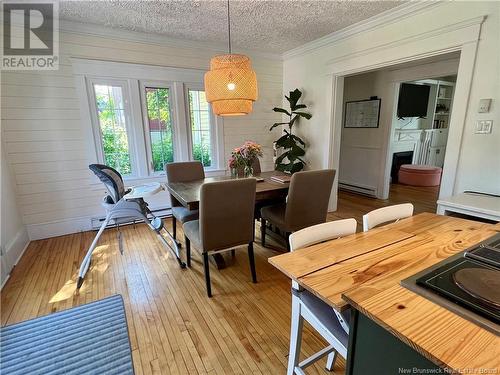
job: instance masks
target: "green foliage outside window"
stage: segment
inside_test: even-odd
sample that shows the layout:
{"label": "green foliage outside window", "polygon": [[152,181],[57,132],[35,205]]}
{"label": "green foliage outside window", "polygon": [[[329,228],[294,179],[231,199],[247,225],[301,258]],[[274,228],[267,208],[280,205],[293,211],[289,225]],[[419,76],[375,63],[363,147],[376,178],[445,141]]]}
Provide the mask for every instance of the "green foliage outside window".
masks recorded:
{"label": "green foliage outside window", "polygon": [[150,134],[153,168],[155,172],[164,170],[164,164],[174,161],[173,136],[170,114],[169,97],[169,88],[146,88],[146,101],[149,124],[149,130]]}
{"label": "green foliage outside window", "polygon": [[[105,164],[117,169],[123,175],[127,175],[131,174],[131,164],[126,130],[124,127],[124,116],[123,109],[116,108],[113,97],[109,94],[108,87],[96,85],[96,102],[98,110],[99,123],[100,127]],[[105,88],[108,94],[102,93]]]}
{"label": "green foliage outside window", "polygon": [[193,159],[202,162],[203,166],[207,167],[211,166],[211,154],[210,145],[206,144],[199,144],[199,143],[193,145]]}
{"label": "green foliage outside window", "polygon": [[111,166],[119,171],[123,175],[131,175],[131,168],[130,155],[128,152],[128,147],[126,135],[115,133],[112,128],[105,126],[107,127],[102,128],[102,139],[104,152],[105,164]]}
{"label": "green foliage outside window", "polygon": [[[115,104],[115,100],[111,94],[111,87],[96,84],[95,91],[105,164],[117,169],[123,175],[130,175],[132,172],[128,141],[125,125],[124,110]],[[173,134],[170,113],[168,88],[146,88],[146,101],[153,166],[154,171],[163,171],[165,163],[174,162]],[[201,162],[206,167],[212,166],[210,138],[207,142],[193,142],[193,159]],[[195,122],[191,95],[189,95],[189,104],[192,129],[195,130]]]}
{"label": "green foliage outside window", "polygon": [[[208,104],[206,101],[205,93],[203,91],[189,90],[188,100],[192,140],[192,155],[193,159],[201,162],[204,167],[210,167],[212,163],[211,159],[210,124],[202,119],[201,113],[206,113],[206,119],[209,119],[209,113]],[[205,136],[204,133],[208,134],[208,140]],[[195,106],[194,100],[196,100],[196,104]]]}
{"label": "green foliage outside window", "polygon": [[159,132],[150,132],[151,140],[152,158],[154,171],[163,171],[165,163],[173,162],[174,160],[173,144],[171,135],[166,138],[164,134],[162,139],[159,138]]}

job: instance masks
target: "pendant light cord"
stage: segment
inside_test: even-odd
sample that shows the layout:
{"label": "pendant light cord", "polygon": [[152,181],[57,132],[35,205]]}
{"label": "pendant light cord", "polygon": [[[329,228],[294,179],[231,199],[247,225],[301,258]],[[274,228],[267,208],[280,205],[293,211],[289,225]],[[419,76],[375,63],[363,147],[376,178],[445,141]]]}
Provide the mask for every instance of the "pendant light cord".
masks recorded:
{"label": "pendant light cord", "polygon": [[231,34],[230,17],[230,9],[229,0],[227,0],[227,6],[228,24],[228,40],[229,54],[233,53],[232,52],[231,43]]}

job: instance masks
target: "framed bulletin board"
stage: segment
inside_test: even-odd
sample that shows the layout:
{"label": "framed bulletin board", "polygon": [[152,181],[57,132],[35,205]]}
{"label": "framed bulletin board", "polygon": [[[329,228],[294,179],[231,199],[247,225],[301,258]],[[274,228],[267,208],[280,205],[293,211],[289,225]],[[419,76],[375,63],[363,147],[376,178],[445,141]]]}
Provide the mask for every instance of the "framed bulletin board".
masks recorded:
{"label": "framed bulletin board", "polygon": [[379,126],[381,99],[369,99],[365,100],[346,102],[345,107],[344,128],[378,128]]}

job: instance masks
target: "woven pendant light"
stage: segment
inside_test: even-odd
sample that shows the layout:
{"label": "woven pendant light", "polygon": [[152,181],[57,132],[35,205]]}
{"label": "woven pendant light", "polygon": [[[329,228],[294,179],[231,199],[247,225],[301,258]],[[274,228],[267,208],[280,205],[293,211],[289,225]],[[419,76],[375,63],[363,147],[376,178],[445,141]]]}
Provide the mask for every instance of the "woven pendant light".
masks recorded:
{"label": "woven pendant light", "polygon": [[205,75],[205,89],[207,101],[212,104],[212,110],[216,115],[225,116],[233,116],[249,114],[252,110],[252,105],[258,96],[257,82],[255,73],[251,68],[251,60],[245,55],[231,53],[229,2],[228,1],[229,54],[216,56],[211,59],[210,64],[210,70]]}

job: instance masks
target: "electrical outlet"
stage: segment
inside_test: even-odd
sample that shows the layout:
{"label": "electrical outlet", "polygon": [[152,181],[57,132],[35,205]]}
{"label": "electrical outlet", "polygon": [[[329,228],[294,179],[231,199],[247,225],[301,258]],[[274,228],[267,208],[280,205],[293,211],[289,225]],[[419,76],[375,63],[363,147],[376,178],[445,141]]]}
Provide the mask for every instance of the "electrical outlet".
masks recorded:
{"label": "electrical outlet", "polygon": [[478,113],[485,113],[489,112],[490,107],[492,100],[493,99],[480,99],[478,110]]}
{"label": "electrical outlet", "polygon": [[476,126],[475,133],[478,134],[488,134],[492,132],[492,130],[493,120],[479,120],[477,121],[476,122]]}

